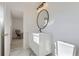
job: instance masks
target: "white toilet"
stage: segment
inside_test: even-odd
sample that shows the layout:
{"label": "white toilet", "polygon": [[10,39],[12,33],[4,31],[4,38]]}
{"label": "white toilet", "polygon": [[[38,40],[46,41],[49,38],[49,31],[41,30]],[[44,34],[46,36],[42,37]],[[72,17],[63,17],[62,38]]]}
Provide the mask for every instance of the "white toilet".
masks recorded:
{"label": "white toilet", "polygon": [[75,56],[76,54],[76,50],[75,45],[64,42],[60,41],[57,41],[55,45],[56,49],[54,50],[56,51],[55,54],[57,56]]}

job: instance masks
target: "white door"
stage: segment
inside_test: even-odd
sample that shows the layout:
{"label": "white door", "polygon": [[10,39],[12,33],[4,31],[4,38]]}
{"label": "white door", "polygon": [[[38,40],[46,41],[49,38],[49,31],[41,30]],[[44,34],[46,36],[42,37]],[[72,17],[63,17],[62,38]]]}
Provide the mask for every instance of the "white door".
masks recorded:
{"label": "white door", "polygon": [[[0,21],[0,56],[1,56],[1,49],[3,49],[1,48],[1,40],[3,40],[1,39],[1,29],[3,28],[1,27],[1,21]],[[1,18],[1,17],[0,17]],[[1,20],[1,19],[0,20]]]}
{"label": "white door", "polygon": [[10,48],[11,40],[11,15],[9,7],[5,6],[5,15],[4,19],[5,17],[4,24],[4,54],[5,56],[9,56],[10,52]]}
{"label": "white door", "polygon": [[0,57],[2,55],[3,51],[3,44],[2,46],[3,42],[3,36],[2,38],[3,32],[2,33],[3,30],[3,22],[4,18],[3,13],[3,8],[0,4]]}

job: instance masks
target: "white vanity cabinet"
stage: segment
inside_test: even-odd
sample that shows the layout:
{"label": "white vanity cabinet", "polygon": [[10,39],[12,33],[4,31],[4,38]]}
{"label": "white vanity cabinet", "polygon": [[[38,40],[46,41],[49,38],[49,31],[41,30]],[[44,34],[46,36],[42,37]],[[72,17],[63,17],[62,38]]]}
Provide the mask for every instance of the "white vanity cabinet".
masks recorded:
{"label": "white vanity cabinet", "polygon": [[39,54],[40,56],[47,55],[51,53],[51,38],[49,34],[44,33],[40,33],[39,38],[40,38],[39,41],[39,45],[40,43],[39,48]]}
{"label": "white vanity cabinet", "polygon": [[32,37],[30,42],[28,43],[30,43],[30,47],[36,55],[42,56],[47,55],[51,53],[51,38],[49,34],[43,33],[32,33]]}

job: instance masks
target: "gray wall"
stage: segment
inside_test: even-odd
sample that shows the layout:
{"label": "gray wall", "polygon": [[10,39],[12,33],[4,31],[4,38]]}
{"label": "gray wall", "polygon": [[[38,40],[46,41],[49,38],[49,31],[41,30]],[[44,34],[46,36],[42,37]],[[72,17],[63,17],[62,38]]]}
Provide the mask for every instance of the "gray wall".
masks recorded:
{"label": "gray wall", "polygon": [[[52,34],[53,38],[53,40],[60,40],[65,41],[69,43],[71,43],[75,45],[76,45],[77,49],[78,52],[79,48],[78,50],[79,46],[79,3],[48,3],[50,8],[52,9],[50,11],[54,12],[54,17],[55,21],[54,24],[49,25],[46,29],[46,31]],[[51,22],[53,20],[52,18]],[[76,54],[79,55],[79,53]],[[53,15],[52,16],[53,18]]]}

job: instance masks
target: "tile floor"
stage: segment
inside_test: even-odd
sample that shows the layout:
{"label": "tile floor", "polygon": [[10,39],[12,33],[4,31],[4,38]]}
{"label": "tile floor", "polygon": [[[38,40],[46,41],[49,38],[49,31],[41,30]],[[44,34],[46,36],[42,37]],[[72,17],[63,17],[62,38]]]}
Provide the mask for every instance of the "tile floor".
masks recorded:
{"label": "tile floor", "polygon": [[10,56],[30,56],[28,55],[32,56],[34,54],[30,54],[32,53],[30,49],[25,49],[27,50],[23,49],[23,40],[21,39],[13,39],[11,45]]}
{"label": "tile floor", "polygon": [[23,39],[12,39],[11,45],[11,49],[19,48],[23,48]]}
{"label": "tile floor", "polygon": [[[36,56],[30,48],[25,49],[27,50],[23,49],[23,40],[21,39],[15,39],[13,40],[12,40],[10,53],[10,56]],[[48,56],[52,56],[52,54],[48,54],[50,55],[46,55]]]}

